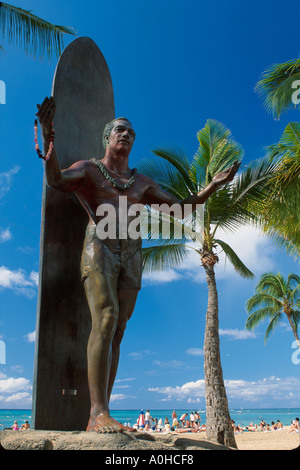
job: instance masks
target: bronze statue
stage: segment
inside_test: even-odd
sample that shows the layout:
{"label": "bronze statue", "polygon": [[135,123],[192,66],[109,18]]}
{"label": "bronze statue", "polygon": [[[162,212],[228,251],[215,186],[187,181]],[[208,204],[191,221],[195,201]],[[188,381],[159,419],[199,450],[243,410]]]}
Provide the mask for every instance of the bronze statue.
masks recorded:
{"label": "bronze statue", "polygon": [[[161,189],[159,185],[148,177],[131,170],[128,165],[129,155],[135,139],[135,133],[130,122],[124,118],[117,118],[105,127],[103,138],[105,154],[101,160],[85,160],[76,162],[67,169],[61,170],[54,145],[49,159],[45,163],[47,184],[53,188],[66,192],[74,192],[87,212],[89,219],[81,259],[81,273],[92,320],[92,327],[87,347],[88,380],[91,404],[90,418],[86,431],[109,432],[123,431],[124,427],[110,416],[109,402],[118,367],[120,346],[128,321],[132,315],[141,285],[142,267],[141,238],[135,239],[121,237],[101,239],[97,236],[97,224],[104,218],[96,210],[104,204],[110,204],[115,208],[117,227],[119,222],[119,195],[126,196],[128,208],[134,204],[166,204],[170,206],[177,203],[182,207],[186,204],[191,204],[193,208],[198,204],[203,204],[218,187],[232,180],[238,169],[238,162],[223,172],[218,174],[208,186],[197,194],[180,201],[169,193]],[[44,139],[44,149],[47,153],[52,140],[52,124],[55,112],[55,100],[51,97],[45,99],[38,107],[37,116],[41,125]]]}

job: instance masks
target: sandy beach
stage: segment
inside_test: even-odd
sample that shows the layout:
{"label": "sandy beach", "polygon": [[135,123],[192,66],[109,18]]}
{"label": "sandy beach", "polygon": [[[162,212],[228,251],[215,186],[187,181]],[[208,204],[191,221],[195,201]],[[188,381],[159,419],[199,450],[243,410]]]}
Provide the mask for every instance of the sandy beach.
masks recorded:
{"label": "sandy beach", "polygon": [[[289,435],[289,426],[285,426],[282,430],[270,431],[240,432],[235,434],[236,443],[237,443],[238,450],[292,450],[300,445],[300,441],[299,434],[291,433]],[[207,440],[205,431],[200,432],[180,433],[171,432],[175,434],[179,437],[188,438],[208,442]]]}
{"label": "sandy beach", "polygon": [[283,428],[283,430],[270,431],[244,432],[235,434],[236,442],[239,450],[290,450],[294,449],[300,445],[299,434],[292,433],[288,434],[289,428],[289,426]]}

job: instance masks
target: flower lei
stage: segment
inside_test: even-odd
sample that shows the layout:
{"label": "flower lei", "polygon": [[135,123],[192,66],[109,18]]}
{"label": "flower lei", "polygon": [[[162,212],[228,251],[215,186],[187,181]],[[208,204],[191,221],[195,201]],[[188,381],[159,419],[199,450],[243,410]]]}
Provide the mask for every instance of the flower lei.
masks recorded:
{"label": "flower lei", "polygon": [[53,128],[52,126],[52,128],[49,141],[50,141],[48,151],[46,155],[44,157],[39,147],[38,140],[38,123],[37,119],[35,119],[34,124],[34,133],[35,149],[39,157],[47,161],[50,157],[52,153],[54,146],[53,144],[54,140],[55,132]]}
{"label": "flower lei", "polygon": [[122,184],[116,181],[109,173],[107,169],[103,163],[100,160],[94,159],[89,160],[93,162],[96,164],[103,175],[108,181],[110,181],[113,186],[121,190],[125,190],[132,186],[136,180],[137,176],[137,169],[135,168],[133,169],[131,177],[125,184]]}

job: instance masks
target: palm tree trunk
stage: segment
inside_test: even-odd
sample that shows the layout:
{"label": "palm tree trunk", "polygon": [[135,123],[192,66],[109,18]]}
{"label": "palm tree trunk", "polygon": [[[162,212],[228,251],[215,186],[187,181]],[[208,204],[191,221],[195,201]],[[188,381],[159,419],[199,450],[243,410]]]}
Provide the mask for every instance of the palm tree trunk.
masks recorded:
{"label": "palm tree trunk", "polygon": [[206,403],[206,428],[207,438],[212,441],[217,443],[236,448],[237,447],[234,436],[232,424],[229,413],[227,396],[224,384],[220,355],[219,339],[218,300],[218,296],[215,279],[214,266],[209,264],[204,264],[208,287],[208,302],[206,318],[206,324],[204,346],[205,395]]}

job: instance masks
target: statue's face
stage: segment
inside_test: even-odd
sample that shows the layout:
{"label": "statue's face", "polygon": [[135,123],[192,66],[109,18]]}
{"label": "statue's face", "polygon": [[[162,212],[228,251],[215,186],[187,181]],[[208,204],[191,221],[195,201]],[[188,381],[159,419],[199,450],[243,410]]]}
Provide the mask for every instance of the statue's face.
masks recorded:
{"label": "statue's face", "polygon": [[130,151],[134,142],[135,138],[135,133],[131,125],[127,121],[120,120],[116,121],[108,139],[109,146],[118,150],[124,149],[126,148]]}

